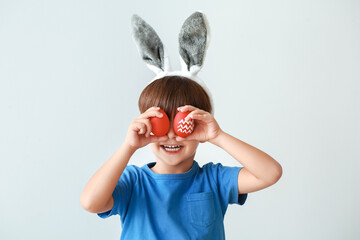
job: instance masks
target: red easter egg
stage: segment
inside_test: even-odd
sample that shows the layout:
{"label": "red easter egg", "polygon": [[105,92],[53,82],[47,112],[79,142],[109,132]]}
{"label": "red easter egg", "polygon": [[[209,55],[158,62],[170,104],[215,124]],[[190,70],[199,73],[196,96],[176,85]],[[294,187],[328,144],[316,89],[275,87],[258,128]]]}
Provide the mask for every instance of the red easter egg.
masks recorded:
{"label": "red easter egg", "polygon": [[153,117],[150,118],[150,122],[152,126],[152,133],[156,136],[160,137],[166,135],[169,130],[170,126],[170,122],[168,117],[166,113],[162,110],[160,108],[159,113],[160,111],[163,115],[163,118]]}
{"label": "red easter egg", "polygon": [[175,133],[179,136],[182,137],[186,137],[190,135],[193,132],[195,124],[194,125],[194,120],[192,119],[185,121],[186,116],[191,112],[178,112],[175,116],[173,124],[173,128]]}

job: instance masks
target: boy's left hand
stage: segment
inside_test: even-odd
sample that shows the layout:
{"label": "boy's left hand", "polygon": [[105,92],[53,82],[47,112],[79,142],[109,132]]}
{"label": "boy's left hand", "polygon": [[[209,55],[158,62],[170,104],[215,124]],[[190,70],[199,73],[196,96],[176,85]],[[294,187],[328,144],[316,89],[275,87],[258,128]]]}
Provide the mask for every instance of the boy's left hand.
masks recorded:
{"label": "boy's left hand", "polygon": [[214,117],[208,112],[205,111],[197,108],[190,105],[186,105],[178,108],[178,111],[185,112],[190,111],[190,112],[185,119],[187,119],[185,120],[191,119],[195,120],[195,125],[194,132],[185,138],[184,138],[177,136],[176,139],[177,141],[192,140],[196,140],[203,143],[203,142],[210,141],[216,138],[222,131]]}

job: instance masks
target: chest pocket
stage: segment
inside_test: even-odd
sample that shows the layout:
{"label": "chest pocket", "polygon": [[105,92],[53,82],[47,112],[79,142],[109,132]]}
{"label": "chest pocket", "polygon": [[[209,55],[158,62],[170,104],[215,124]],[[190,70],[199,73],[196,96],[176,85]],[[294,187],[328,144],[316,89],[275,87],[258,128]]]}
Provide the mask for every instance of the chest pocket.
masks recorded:
{"label": "chest pocket", "polygon": [[199,226],[206,227],[211,225],[216,220],[215,217],[215,213],[214,194],[211,192],[200,192],[202,193],[197,193],[189,194],[187,198],[189,206],[190,221],[194,224]]}

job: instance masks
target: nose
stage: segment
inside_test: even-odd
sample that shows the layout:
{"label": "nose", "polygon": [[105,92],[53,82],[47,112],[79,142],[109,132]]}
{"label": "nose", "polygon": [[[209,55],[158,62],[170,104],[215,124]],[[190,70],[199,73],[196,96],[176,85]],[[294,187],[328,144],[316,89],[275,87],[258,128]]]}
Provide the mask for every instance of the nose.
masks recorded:
{"label": "nose", "polygon": [[168,139],[172,139],[176,138],[176,135],[173,129],[172,124],[171,122],[170,127],[170,128],[167,134],[167,136],[170,138]]}

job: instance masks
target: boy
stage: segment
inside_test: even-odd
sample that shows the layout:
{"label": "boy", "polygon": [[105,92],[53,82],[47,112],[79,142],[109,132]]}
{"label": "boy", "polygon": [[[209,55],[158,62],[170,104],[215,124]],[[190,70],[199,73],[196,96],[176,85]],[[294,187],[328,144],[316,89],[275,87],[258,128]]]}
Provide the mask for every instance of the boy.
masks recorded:
{"label": "boy", "polygon": [[[86,186],[81,196],[81,203],[83,208],[104,218],[114,215],[119,214],[122,222],[122,232],[121,239],[225,239],[223,220],[228,204],[235,203],[242,205],[245,201],[248,193],[257,191],[270,186],[278,181],[282,174],[282,169],[279,163],[265,153],[228,134],[221,129],[212,114],[212,108],[210,99],[204,88],[194,81],[180,76],[167,76],[154,81],[145,88],[139,98],[139,108],[142,114],[131,123],[124,143],[102,167],[95,173]],[[160,108],[168,115],[172,125],[173,118],[177,111],[191,112],[187,118],[195,120],[194,132],[189,136],[185,138],[178,137],[171,128],[165,136],[157,137],[151,134],[152,128],[150,121],[151,117],[163,117],[159,110]],[[244,167],[225,167],[220,164],[209,163],[200,168],[194,159],[197,148],[200,142],[208,142],[225,150]],[[149,144],[157,162],[147,164],[142,167],[127,166],[129,160],[136,150]]]}

